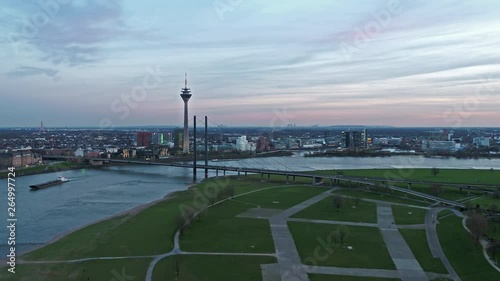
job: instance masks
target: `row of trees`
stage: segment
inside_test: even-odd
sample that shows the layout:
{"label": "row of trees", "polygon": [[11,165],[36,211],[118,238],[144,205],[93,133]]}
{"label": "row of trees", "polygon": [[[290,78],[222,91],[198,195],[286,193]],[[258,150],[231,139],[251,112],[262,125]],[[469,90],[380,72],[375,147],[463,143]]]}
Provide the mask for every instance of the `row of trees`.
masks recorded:
{"label": "row of trees", "polygon": [[[481,239],[486,235],[488,227],[488,223],[493,223],[493,232],[496,232],[496,227],[499,222],[500,224],[500,218],[495,215],[491,216],[488,218],[482,214],[480,209],[475,210],[469,210],[469,216],[466,221],[466,225],[468,229],[469,229],[476,244],[476,247],[479,246]],[[493,239],[489,239],[489,242],[487,246],[487,250],[490,257],[498,263],[498,258],[500,258],[500,239],[491,238]]]}

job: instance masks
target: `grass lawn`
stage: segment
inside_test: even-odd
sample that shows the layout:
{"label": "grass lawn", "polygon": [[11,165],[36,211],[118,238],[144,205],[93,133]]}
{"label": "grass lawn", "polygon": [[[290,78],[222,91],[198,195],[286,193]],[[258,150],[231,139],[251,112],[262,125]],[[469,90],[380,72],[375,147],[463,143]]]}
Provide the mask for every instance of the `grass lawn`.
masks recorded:
{"label": "grass lawn", "polygon": [[343,197],[343,202],[339,212],[338,213],[333,203],[333,196],[331,196],[309,207],[293,216],[295,218],[318,219],[356,222],[377,223],[377,219],[376,204],[371,202],[364,201],[360,201],[357,207],[353,199]]}
{"label": "grass lawn", "polygon": [[[333,245],[332,233],[339,228],[339,226],[316,224],[293,222],[289,222],[288,224],[298,250],[304,264],[312,265],[327,266],[363,268],[396,269],[387,250],[381,234],[377,228],[353,226],[343,226],[348,228],[349,232],[343,246]],[[347,246],[352,246],[352,250],[348,249]]]}
{"label": "grass lawn", "polygon": [[[438,197],[441,198],[454,201],[476,195],[484,195],[484,192],[479,191],[471,189],[470,194],[466,188],[463,188],[462,191],[456,187],[444,186],[445,185],[441,186],[441,190]],[[427,194],[434,196],[438,195],[432,190],[432,185],[426,184],[412,184],[412,190]],[[407,184],[399,183],[389,183],[392,185],[407,188]]]}
{"label": "grass lawn", "polygon": [[293,206],[322,193],[328,190],[328,188],[315,186],[306,186],[300,185],[298,186],[285,186],[274,189],[266,190],[250,194],[237,198],[238,200],[258,205],[262,208],[283,209],[287,209]]}
{"label": "grass lawn", "polygon": [[450,216],[440,220],[438,227],[438,231],[440,242],[445,253],[454,268],[460,276],[463,281],[496,281],[500,280],[500,273],[491,267],[484,257],[481,246],[476,246],[473,240],[467,231],[463,228],[461,223],[462,219],[455,216]]}
{"label": "grass lawn", "polygon": [[195,222],[186,230],[181,238],[181,249],[185,251],[222,252],[275,253],[273,238],[271,234],[269,222],[263,219],[239,218],[235,216],[254,206],[234,201],[226,201],[208,209],[202,216],[200,220]]}
{"label": "grass lawn", "polygon": [[447,216],[455,214],[451,211],[452,210],[446,209],[441,211],[438,214],[437,218],[438,220],[442,218]]}
{"label": "grass lawn", "polygon": [[405,225],[414,224],[421,224],[425,223],[425,215],[428,211],[425,209],[421,209],[412,207],[402,206],[393,205],[392,208],[393,213],[396,225],[397,224]]}
{"label": "grass lawn", "polygon": [[309,274],[310,281],[366,281],[397,281],[402,279],[375,278],[377,277],[360,277],[352,276],[332,275],[325,275],[313,274]]}
{"label": "grass lawn", "polygon": [[[217,179],[212,179],[187,191],[178,192],[171,198],[156,204],[146,209],[134,216],[124,216],[100,222],[74,232],[54,243],[25,255],[24,258],[31,260],[50,260],[73,259],[85,257],[119,256],[136,255],[151,255],[169,252],[173,246],[173,239],[176,229],[175,218],[181,214],[181,207],[193,206],[209,202],[205,194],[213,193],[215,187],[222,186],[226,183],[235,186],[235,193],[272,186],[271,184],[264,184],[253,182]],[[141,242],[137,244],[137,237],[141,238]]]}
{"label": "grass lawn", "polygon": [[[482,184],[500,185],[500,171],[496,170],[492,171],[488,170],[466,169],[440,169],[440,172],[435,176],[431,174],[431,169],[362,169],[358,169],[354,170],[342,170],[345,176],[391,179],[407,179],[423,181],[428,181],[448,183],[459,183]],[[324,174],[337,175],[338,171],[318,171],[318,173]]]}
{"label": "grass lawn", "polygon": [[[196,255],[179,255],[181,256],[168,257],[158,262],[153,271],[153,281],[175,280],[182,281],[223,281],[227,280],[250,281],[262,280],[262,275],[260,265],[276,263],[276,259],[271,257],[216,256]],[[176,259],[179,269],[179,275],[176,280]]]}
{"label": "grass lawn", "polygon": [[9,273],[4,267],[0,272],[0,280],[25,281],[69,281],[73,280],[78,281],[82,280],[103,281],[108,281],[120,276],[129,277],[127,280],[144,280],[147,269],[152,259],[123,259],[121,260],[111,260],[89,261],[79,263],[67,264],[20,264],[16,265],[16,274]]}
{"label": "grass lawn", "polygon": [[[391,193],[387,194],[378,193],[374,192],[357,189],[339,189],[332,192],[348,196],[354,197],[358,196],[364,198],[377,200],[390,202],[403,204],[407,204],[419,206],[428,206],[429,204],[424,203],[412,200],[408,198],[403,198],[396,196],[392,195]],[[394,193],[397,194],[399,193]]]}
{"label": "grass lawn", "polygon": [[[285,184],[286,182],[286,176],[282,175],[271,175],[271,176],[268,182],[268,178],[267,174],[264,174],[263,177],[264,182],[267,182],[275,184]],[[288,179],[290,184],[312,184],[312,178],[299,177],[297,176],[296,175],[294,183],[293,181],[293,177],[291,176],[290,175]],[[261,181],[261,175],[259,174],[253,174],[247,176],[248,179]]]}
{"label": "grass lawn", "polygon": [[433,258],[429,247],[427,241],[426,232],[422,229],[399,229],[405,240],[408,245],[424,271],[431,272],[447,274],[448,272],[439,258]]}
{"label": "grass lawn", "polygon": [[488,221],[487,230],[486,235],[491,238],[500,239],[500,223],[498,222]]}
{"label": "grass lawn", "polygon": [[491,196],[487,196],[473,200],[470,201],[475,207],[477,203],[478,204],[483,208],[488,209],[493,205],[496,205],[498,209],[499,207],[500,209],[500,199],[494,198]]}

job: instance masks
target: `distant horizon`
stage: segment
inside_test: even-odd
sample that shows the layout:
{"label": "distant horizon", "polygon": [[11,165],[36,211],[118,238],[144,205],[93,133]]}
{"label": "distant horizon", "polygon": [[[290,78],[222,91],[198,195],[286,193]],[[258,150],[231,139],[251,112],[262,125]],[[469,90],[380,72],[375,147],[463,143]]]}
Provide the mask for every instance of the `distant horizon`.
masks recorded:
{"label": "distant horizon", "polygon": [[[401,126],[379,125],[371,125],[367,126],[363,125],[321,125],[317,126],[313,125],[309,126],[308,125],[292,127],[276,127],[252,125],[244,126],[245,125],[225,126],[209,126],[209,128],[250,128],[283,129],[293,129],[322,128],[320,129],[329,128],[351,128],[355,129],[368,128],[383,128],[396,129],[400,128],[417,129],[441,129],[445,130],[464,129],[500,129],[500,127],[490,127],[486,126],[482,127],[475,126],[469,127],[456,127],[434,126]],[[56,129],[88,129],[111,130],[116,129],[139,128],[181,128],[181,126],[167,125],[146,125],[138,126],[134,125],[128,126],[116,126],[113,128],[102,128],[98,126],[66,126],[44,127],[45,130]],[[18,126],[12,127],[0,127],[0,129],[27,129],[40,130],[40,127]],[[197,130],[204,129],[204,125],[198,125]],[[188,128],[193,129],[192,123]]]}
{"label": "distant horizon", "polygon": [[248,1],[164,1],[154,0],[143,3],[128,1],[73,0],[69,1],[8,1],[0,11],[0,31],[0,56],[2,63],[0,74],[0,92],[3,107],[0,113],[0,127],[31,127],[36,119],[54,127],[75,126],[108,127],[167,123],[182,124],[183,101],[179,95],[184,84],[184,74],[188,72],[188,85],[193,95],[189,103],[190,115],[208,116],[216,123],[232,126],[260,126],[281,127],[287,124],[307,125],[339,123],[419,127],[494,127],[500,125],[500,58],[497,50],[500,45],[500,2],[491,0],[464,1],[460,0],[444,1],[380,0],[369,1],[291,0],[285,3],[260,0]]}

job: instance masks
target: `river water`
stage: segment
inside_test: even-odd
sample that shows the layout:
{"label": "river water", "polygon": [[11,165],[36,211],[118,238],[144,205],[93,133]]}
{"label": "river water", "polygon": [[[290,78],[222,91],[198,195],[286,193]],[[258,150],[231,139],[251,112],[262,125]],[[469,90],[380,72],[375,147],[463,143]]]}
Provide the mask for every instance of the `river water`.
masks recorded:
{"label": "river water", "polygon": [[[113,166],[96,169],[74,170],[20,177],[16,178],[16,249],[18,254],[31,248],[45,243],[55,236],[73,229],[162,198],[170,192],[184,190],[192,183],[192,171],[185,168],[154,166]],[[278,157],[246,159],[231,161],[210,162],[211,165],[260,168],[297,171],[323,169],[342,169],[405,167],[423,168],[438,167],[442,168],[481,169],[500,169],[500,159],[471,159],[459,160],[455,159],[427,158],[419,156],[406,156],[363,158],[345,157],[323,158],[304,158],[299,154],[291,157]],[[7,179],[2,179],[0,191],[0,220],[7,225]],[[31,191],[29,185],[36,184],[55,179],[58,175],[70,178],[69,182],[38,191]],[[0,232],[0,253],[4,258],[7,253],[8,232],[5,225]],[[198,173],[199,180],[204,176],[201,169]],[[213,171],[208,175],[215,176]]]}

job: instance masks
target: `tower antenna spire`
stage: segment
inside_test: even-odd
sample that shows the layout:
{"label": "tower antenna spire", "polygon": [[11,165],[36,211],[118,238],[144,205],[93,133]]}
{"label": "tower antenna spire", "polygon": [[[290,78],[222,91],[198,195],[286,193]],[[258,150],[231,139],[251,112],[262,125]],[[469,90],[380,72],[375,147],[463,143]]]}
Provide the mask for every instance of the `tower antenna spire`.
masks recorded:
{"label": "tower antenna spire", "polygon": [[185,73],[185,87],[186,89],[188,84],[187,79],[187,73]]}

